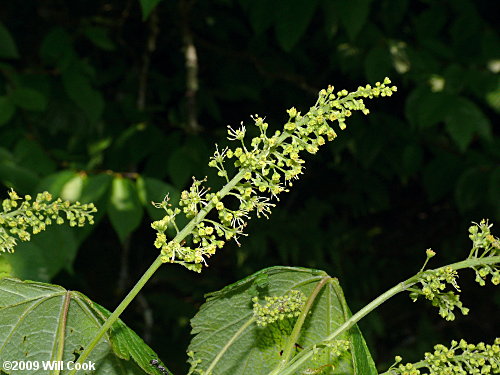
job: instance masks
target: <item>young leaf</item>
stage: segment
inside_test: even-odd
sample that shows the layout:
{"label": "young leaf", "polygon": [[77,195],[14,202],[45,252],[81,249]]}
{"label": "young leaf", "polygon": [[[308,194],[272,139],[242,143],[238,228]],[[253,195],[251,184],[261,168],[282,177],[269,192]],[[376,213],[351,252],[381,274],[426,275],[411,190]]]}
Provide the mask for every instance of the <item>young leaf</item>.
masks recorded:
{"label": "young leaf", "polygon": [[[0,363],[7,361],[36,361],[40,364],[44,361],[54,361],[59,360],[65,363],[76,360],[86,345],[93,337],[109,314],[105,309],[94,303],[81,293],[67,290],[56,285],[5,278],[0,281],[0,309],[2,316],[2,323],[0,327]],[[157,359],[156,354],[132,331],[122,321],[118,321],[94,349],[86,362],[95,364],[96,374],[121,375],[158,374],[157,369],[150,365],[150,359]],[[65,369],[61,374],[67,374],[69,370]]]}
{"label": "young leaf", "polygon": [[[256,294],[261,302],[265,296],[281,296],[293,290],[298,290],[309,296],[320,280],[329,275],[322,271],[304,268],[284,267],[271,267],[258,272],[238,282],[207,296],[207,301],[191,322],[194,336],[187,351],[192,353],[190,363],[198,370],[212,369],[214,375],[237,374],[268,374],[281,362],[283,351],[295,323],[295,319],[286,318],[262,327],[250,323],[253,318],[253,308],[252,299]],[[332,278],[320,292],[305,321],[302,331],[294,345],[297,352],[308,350],[315,344],[324,339],[348,319],[351,315],[337,280]],[[356,326],[338,338],[347,342],[349,349],[336,358],[328,349],[318,349],[317,355],[303,365],[299,371],[311,371],[325,365],[334,365],[337,373],[345,373],[361,375],[377,374],[374,364],[361,334]],[[219,354],[220,360],[214,366],[214,361]],[[238,337],[234,335],[244,328]]]}

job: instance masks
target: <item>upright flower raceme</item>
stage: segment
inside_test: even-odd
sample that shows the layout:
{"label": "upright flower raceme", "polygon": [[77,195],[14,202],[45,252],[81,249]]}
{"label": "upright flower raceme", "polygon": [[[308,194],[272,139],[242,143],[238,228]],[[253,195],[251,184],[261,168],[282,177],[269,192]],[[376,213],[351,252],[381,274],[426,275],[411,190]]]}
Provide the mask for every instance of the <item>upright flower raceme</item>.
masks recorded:
{"label": "upright flower raceme", "polygon": [[[320,91],[318,101],[304,116],[294,108],[288,110],[288,120],[281,131],[268,135],[268,125],[263,118],[257,115],[251,117],[260,134],[250,140],[244,124],[235,129],[228,127],[228,139],[237,145],[233,147],[217,148],[208,165],[216,169],[219,176],[225,179],[226,184],[219,192],[212,193],[202,185],[206,180],[194,180],[189,190],[183,191],[178,208],[172,208],[167,200],[155,206],[165,209],[166,213],[163,219],[153,222],[152,226],[157,232],[155,246],[161,250],[162,262],[179,263],[192,270],[200,272],[207,259],[224,246],[225,242],[234,238],[237,242],[239,236],[244,235],[243,231],[251,214],[255,212],[257,217],[263,216],[267,218],[274,206],[272,199],[279,200],[278,195],[287,190],[304,170],[302,155],[304,151],[315,154],[320,146],[336,138],[337,135],[332,125],[336,120],[341,131],[346,128],[345,121],[355,111],[360,111],[365,115],[369,113],[364,103],[365,98],[391,96],[396,90],[396,86],[389,86],[391,82],[387,77],[382,83],[378,82],[374,87],[368,85],[350,93],[345,90],[335,93],[332,86]],[[175,220],[176,216],[182,213],[191,220],[182,230],[178,229]],[[170,227],[175,228],[177,235],[171,240],[167,239],[166,230]],[[236,169],[234,175],[230,178],[226,166],[231,161]],[[234,205],[226,205],[224,199],[227,195],[235,198],[238,203]],[[213,208],[217,213],[217,218],[205,218]]]}

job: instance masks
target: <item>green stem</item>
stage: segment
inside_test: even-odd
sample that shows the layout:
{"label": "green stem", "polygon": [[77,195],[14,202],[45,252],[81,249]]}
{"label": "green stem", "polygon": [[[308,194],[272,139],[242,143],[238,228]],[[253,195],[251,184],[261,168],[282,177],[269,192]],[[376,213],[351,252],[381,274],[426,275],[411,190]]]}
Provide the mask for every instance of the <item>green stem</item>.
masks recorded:
{"label": "green stem", "polygon": [[255,317],[252,316],[245,324],[241,326],[238,330],[217,355],[209,366],[206,371],[206,374],[210,375],[212,371],[218,362],[227,350],[233,343],[250,325],[256,321]]}
{"label": "green stem", "polygon": [[[391,368],[383,373],[378,374],[380,375],[394,375],[398,374],[397,369],[393,367],[391,367]],[[428,364],[424,361],[420,361],[412,364],[417,369],[428,366],[426,365]]]}
{"label": "green stem", "polygon": [[26,212],[26,209],[18,209],[5,213],[0,213],[0,217],[6,219],[8,219],[24,213]]}
{"label": "green stem", "polygon": [[295,324],[291,334],[287,341],[286,345],[283,351],[282,358],[278,365],[270,374],[271,375],[277,374],[280,370],[284,368],[288,362],[293,352],[294,347],[300,335],[302,327],[307,316],[317,296],[323,287],[331,279],[330,275],[325,277],[323,277],[313,290],[299,316]]}
{"label": "green stem", "polygon": [[[365,316],[383,303],[397,294],[406,290],[413,285],[416,284],[421,276],[421,272],[398,284],[381,295],[353,315],[336,330],[322,341],[316,347],[323,345],[331,341],[349,329]],[[295,357],[292,360],[286,368],[278,372],[273,371],[268,375],[288,375],[292,374],[300,368],[313,354],[312,347],[308,347]],[[434,270],[442,269],[449,266],[455,270],[483,265],[500,263],[500,255],[491,257],[478,259],[469,259],[442,267]]]}
{"label": "green stem", "polygon": [[[83,363],[88,357],[91,352],[111,326],[116,322],[121,314],[140,291],[156,270],[160,267],[162,263],[160,254],[155,260],[119,305],[103,324],[90,343],[85,348],[76,363]],[[69,375],[75,374],[77,370],[75,369],[77,366],[69,372]]]}

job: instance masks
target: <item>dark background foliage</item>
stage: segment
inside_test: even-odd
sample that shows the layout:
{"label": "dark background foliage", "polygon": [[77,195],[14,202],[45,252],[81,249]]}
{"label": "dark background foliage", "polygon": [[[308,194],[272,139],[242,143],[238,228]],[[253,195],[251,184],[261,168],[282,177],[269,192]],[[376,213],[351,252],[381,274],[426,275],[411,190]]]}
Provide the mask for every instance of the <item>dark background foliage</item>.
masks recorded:
{"label": "dark background foliage", "polygon": [[[4,1],[0,6],[0,183],[21,193],[32,193],[46,189],[65,198],[97,203],[99,223],[80,231],[54,227],[18,248],[13,255],[0,254],[0,270],[22,278],[53,282],[80,291],[111,310],[157,255],[149,222],[160,215],[148,202],[162,200],[167,191],[175,203],[181,190],[189,185],[192,174],[201,179],[205,174],[214,188],[219,185],[206,163],[216,144],[225,145],[225,127],[249,121],[250,114],[263,114],[274,127],[280,128],[291,105],[305,111],[314,103],[318,90],[330,84],[349,90],[390,76],[399,89],[395,97],[369,102],[372,113],[367,117],[355,116],[338,139],[308,160],[306,172],[289,194],[284,195],[270,220],[252,221],[240,248],[232,243],[217,254],[200,276],[175,266],[163,266],[123,317],[161,356],[176,374],[185,371],[185,349],[189,340],[189,320],[203,301],[203,294],[220,288],[266,266],[281,264],[320,268],[339,278],[352,310],[356,310],[386,289],[418,270],[429,247],[437,251],[434,267],[463,258],[469,249],[466,229],[470,222],[486,217],[498,223],[500,216],[500,142],[497,123],[500,106],[500,45],[493,3],[487,0],[410,1],[406,0],[223,0],[205,1],[183,0]],[[491,287],[477,288],[469,274],[461,278],[464,303],[472,308],[470,314],[450,324],[440,319],[434,308],[401,295],[369,316],[360,324],[381,371],[397,353],[415,361],[435,344],[462,337],[474,341],[494,339],[500,300]]]}

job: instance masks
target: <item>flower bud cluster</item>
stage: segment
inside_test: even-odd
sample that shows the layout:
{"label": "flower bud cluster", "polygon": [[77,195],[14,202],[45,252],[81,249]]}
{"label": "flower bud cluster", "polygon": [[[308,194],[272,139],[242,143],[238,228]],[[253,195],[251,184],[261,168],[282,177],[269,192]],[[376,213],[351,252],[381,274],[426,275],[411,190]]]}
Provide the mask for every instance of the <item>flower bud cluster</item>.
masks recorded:
{"label": "flower bud cluster", "polygon": [[[333,340],[325,343],[320,346],[314,345],[312,350],[313,352],[312,361],[319,361],[324,360],[325,356],[328,358],[329,362],[335,362],[335,359],[340,357],[346,352],[350,350],[351,346],[350,341],[341,339],[339,340]],[[310,368],[305,370],[302,374],[320,374],[324,372],[313,372],[319,369],[324,369],[327,365],[332,371],[336,368],[332,363],[315,368]]]}
{"label": "flower bud cluster", "polygon": [[211,375],[211,373],[207,373],[202,369],[198,368],[202,361],[201,359],[195,359],[195,355],[193,351],[188,351],[187,354],[189,359],[190,367],[189,371],[187,375],[197,374],[200,375]]}
{"label": "flower bud cluster", "polygon": [[448,266],[434,270],[423,272],[419,278],[420,288],[410,288],[410,296],[415,302],[420,295],[431,301],[432,305],[439,308],[439,314],[448,321],[454,320],[455,318],[453,311],[456,307],[460,309],[463,315],[468,315],[469,309],[463,306],[459,298],[459,296],[452,291],[445,292],[446,284],[450,284],[460,293],[460,289],[456,281],[458,274],[453,268]]}
{"label": "flower bud cluster", "polygon": [[272,297],[268,296],[265,297],[265,304],[261,305],[258,301],[258,297],[252,298],[254,315],[257,325],[261,326],[265,326],[279,320],[296,317],[300,314],[303,307],[306,301],[306,297],[303,292],[296,290],[292,290],[281,296],[276,296]]}
{"label": "flower bud cluster", "polygon": [[[489,256],[496,256],[500,255],[500,240],[492,235],[490,229],[493,226],[486,220],[482,220],[479,224],[475,224],[469,228],[469,238],[473,241],[473,246],[468,259],[483,258]],[[491,282],[495,285],[500,285],[500,267],[496,264],[493,265],[484,265],[480,267],[472,267],[477,275],[475,279],[481,286],[485,286],[485,280],[490,274],[491,278]]]}
{"label": "flower bud cluster", "polygon": [[[282,131],[277,131],[270,136],[267,132],[269,126],[265,119],[257,115],[251,116],[259,135],[248,140],[246,127],[242,124],[239,128],[234,129],[228,126],[228,140],[238,143],[235,147],[219,150],[218,145],[209,163],[227,183],[219,193],[209,193],[202,185],[206,180],[195,180],[189,190],[183,191],[179,205],[183,214],[192,221],[187,225],[188,231],[177,232],[177,236],[170,241],[166,238],[165,231],[169,225],[175,226],[175,217],[180,211],[167,212],[166,219],[155,222],[151,225],[158,231],[155,246],[161,250],[163,262],[179,263],[193,270],[200,271],[207,258],[214,254],[217,249],[223,247],[225,241],[244,235],[243,231],[253,211],[257,217],[268,217],[274,205],[270,200],[286,190],[302,172],[304,161],[301,155],[305,151],[313,154],[317,152],[319,147],[338,136],[332,126],[333,122],[337,121],[341,130],[346,128],[345,121],[355,110],[366,114],[370,113],[363,100],[367,98],[390,96],[396,91],[396,86],[389,86],[391,82],[387,77],[382,83],[378,82],[374,87],[368,85],[350,93],[345,90],[334,93],[334,89],[331,85],[327,90],[321,90],[316,103],[304,116],[294,108],[287,110],[289,118]],[[237,207],[230,208],[222,200],[227,196],[232,196],[238,202]],[[231,179],[225,165],[230,160],[237,171]],[[210,220],[204,218],[215,207],[219,220]],[[185,237],[191,246],[181,245]]]}
{"label": "flower bud cluster", "polygon": [[94,224],[93,215],[97,210],[93,204],[82,204],[79,202],[70,203],[59,198],[54,201],[50,193],[46,192],[37,194],[34,201],[30,195],[25,195],[22,199],[14,190],[8,192],[9,198],[3,200],[2,205],[3,212],[0,212],[0,251],[5,252],[12,252],[18,240],[23,241],[29,241],[32,234],[37,234],[46,229],[47,226],[54,223],[59,224],[63,224],[66,220],[71,227],[77,226],[80,227],[87,223]]}
{"label": "flower bud cluster", "polygon": [[406,364],[401,364],[402,357],[396,357],[396,363],[387,373],[397,375],[463,375],[496,374],[500,373],[500,340],[498,337],[492,345],[482,343],[476,344],[469,344],[464,339],[458,342],[454,340],[449,348],[443,345],[436,345],[432,353],[425,353],[425,359],[415,364],[410,363]]}

